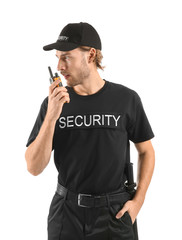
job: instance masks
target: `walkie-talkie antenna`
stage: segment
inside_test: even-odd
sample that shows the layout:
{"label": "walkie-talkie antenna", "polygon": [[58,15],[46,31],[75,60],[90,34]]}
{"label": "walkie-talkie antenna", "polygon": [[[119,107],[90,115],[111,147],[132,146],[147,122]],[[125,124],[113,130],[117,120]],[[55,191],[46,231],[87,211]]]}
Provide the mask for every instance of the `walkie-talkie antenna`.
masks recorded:
{"label": "walkie-talkie antenna", "polygon": [[48,69],[51,77],[53,80],[53,76],[52,71],[50,66],[48,66]]}

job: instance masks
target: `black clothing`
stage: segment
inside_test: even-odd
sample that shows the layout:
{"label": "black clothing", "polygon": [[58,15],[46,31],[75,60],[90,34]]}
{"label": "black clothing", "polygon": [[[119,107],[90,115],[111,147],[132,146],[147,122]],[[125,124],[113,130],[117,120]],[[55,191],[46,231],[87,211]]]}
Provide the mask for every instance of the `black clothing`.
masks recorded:
{"label": "black clothing", "polygon": [[[54,152],[54,159],[55,165],[58,171],[58,182],[66,188],[75,193],[81,193],[97,195],[112,192],[119,192],[123,189],[126,176],[124,171],[126,162],[128,160],[130,148],[130,141],[137,143],[149,140],[154,137],[154,135],[146,115],[139,95],[133,90],[122,85],[105,80],[104,86],[96,93],[89,95],[80,95],[75,92],[73,88],[66,86],[70,97],[70,103],[65,103],[61,114],[56,123],[55,128],[52,145]],[[66,200],[55,192],[49,211],[48,222],[48,234],[49,240],[86,239],[94,240],[101,239],[111,239],[138,240],[136,220],[132,226],[131,218],[127,212],[122,218],[116,220],[115,216],[122,207],[123,203],[114,204],[109,207],[91,208],[85,208],[79,206],[70,200]],[[38,134],[47,110],[48,100],[47,96],[42,103],[40,110],[26,146],[33,142]]]}
{"label": "black clothing", "polygon": [[[56,123],[53,140],[54,158],[56,167],[59,173],[58,178],[58,182],[72,191],[84,193],[97,194],[113,191],[123,186],[126,179],[124,172],[124,168],[126,160],[126,156],[129,150],[129,140],[136,143],[148,140],[154,137],[153,133],[144,110],[140,97],[136,92],[120,84],[113,83],[105,80],[104,86],[97,92],[91,95],[78,95],[71,87],[67,87],[70,97],[70,103],[65,103],[61,114]],[[27,143],[27,147],[36,138],[45,116],[48,102],[48,97],[46,97],[42,104],[36,121]]]}
{"label": "black clothing", "polygon": [[[77,240],[138,240],[137,219],[133,224],[130,216],[127,211],[120,219],[116,219],[116,215],[123,206],[126,201],[127,201],[126,196],[122,198],[118,201],[110,201],[118,198],[114,198],[115,193],[107,194],[108,198],[108,206],[98,207],[90,207],[90,208],[78,206],[74,198],[68,194],[69,190],[66,195],[64,191],[60,192],[60,185],[53,197],[50,207],[47,222],[48,240],[68,240],[72,239]],[[90,204],[89,198],[85,198],[84,204]],[[121,195],[126,193],[124,189],[120,189]],[[99,203],[100,199],[95,199],[96,206]],[[128,201],[130,198],[128,195]]]}

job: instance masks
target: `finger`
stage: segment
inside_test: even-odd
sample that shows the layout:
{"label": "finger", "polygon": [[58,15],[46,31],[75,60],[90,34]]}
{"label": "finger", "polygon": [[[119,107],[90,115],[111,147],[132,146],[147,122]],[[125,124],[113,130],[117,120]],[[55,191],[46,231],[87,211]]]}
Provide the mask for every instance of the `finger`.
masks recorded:
{"label": "finger", "polygon": [[67,93],[68,91],[65,87],[61,86],[63,87],[57,87],[53,90],[52,94],[52,98],[53,97],[57,96],[58,93],[63,92]]}
{"label": "finger", "polygon": [[[53,82],[49,87],[49,94],[53,94],[52,93],[57,86],[60,82],[60,80],[57,80]],[[61,88],[62,88],[66,90],[68,90],[66,88],[62,86]]]}
{"label": "finger", "polygon": [[61,99],[61,98],[66,96],[69,97],[69,94],[65,92],[60,92],[56,95],[55,100],[58,101]]}
{"label": "finger", "polygon": [[[65,99],[64,102],[65,104],[66,102],[69,103],[70,101],[69,94],[68,93],[64,93],[62,92],[56,96],[56,100],[59,101],[63,99]],[[62,104],[62,101],[61,102]]]}
{"label": "finger", "polygon": [[116,214],[116,217],[117,219],[121,218],[128,209],[126,205],[124,205],[122,209]]}
{"label": "finger", "polygon": [[53,81],[53,82],[49,87],[49,94],[51,94],[53,90],[60,81],[61,80],[55,80],[57,81]]}
{"label": "finger", "polygon": [[65,102],[69,103],[70,101],[69,97],[67,96],[63,96],[65,97],[61,98],[60,102],[63,103],[67,103]]}

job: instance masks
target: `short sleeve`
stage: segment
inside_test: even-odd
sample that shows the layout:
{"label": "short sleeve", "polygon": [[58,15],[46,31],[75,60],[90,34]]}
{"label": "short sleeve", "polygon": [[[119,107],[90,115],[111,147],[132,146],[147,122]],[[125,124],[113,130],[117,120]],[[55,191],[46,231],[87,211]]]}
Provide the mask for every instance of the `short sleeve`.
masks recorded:
{"label": "short sleeve", "polygon": [[42,103],[40,107],[40,109],[35,122],[32,130],[28,139],[26,146],[27,147],[34,141],[38,134],[44,120],[47,110],[48,97],[46,97]]}
{"label": "short sleeve", "polygon": [[128,137],[132,142],[137,143],[149,140],[154,137],[154,134],[148,119],[143,106],[141,99],[137,93],[135,91],[135,100],[133,104],[132,115],[132,119],[130,125],[128,129]]}

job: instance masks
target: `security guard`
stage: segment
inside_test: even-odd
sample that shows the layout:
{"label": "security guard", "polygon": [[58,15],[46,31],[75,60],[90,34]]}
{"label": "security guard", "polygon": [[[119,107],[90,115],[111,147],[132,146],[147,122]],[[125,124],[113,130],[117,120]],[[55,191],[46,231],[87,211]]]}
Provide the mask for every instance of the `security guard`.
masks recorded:
{"label": "security guard", "polygon": [[[26,146],[28,147],[25,154],[28,171],[34,175],[40,174],[47,165],[54,149],[54,162],[59,174],[57,187],[50,206],[47,220],[48,240],[79,240],[83,239],[92,240],[138,240],[138,235],[136,217],[143,203],[154,169],[154,150],[150,140],[154,135],[146,115],[139,95],[133,90],[123,85],[111,82],[101,78],[98,72],[98,68],[103,69],[101,65],[102,56],[101,49],[101,40],[96,30],[89,23],[81,22],[79,23],[70,23],[63,28],[56,42],[43,47],[45,51],[55,49],[58,60],[57,68],[67,81],[67,86],[57,87],[59,81],[53,82],[49,88],[49,95],[44,99]],[[138,152],[138,179],[136,188],[133,179],[133,170],[130,161],[130,140],[134,143]]]}

